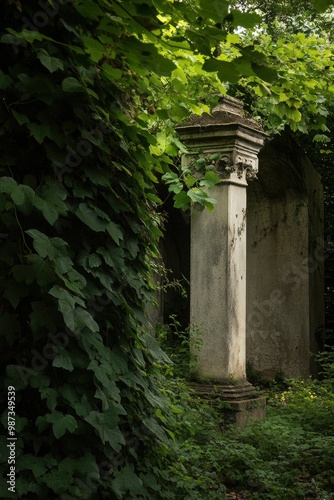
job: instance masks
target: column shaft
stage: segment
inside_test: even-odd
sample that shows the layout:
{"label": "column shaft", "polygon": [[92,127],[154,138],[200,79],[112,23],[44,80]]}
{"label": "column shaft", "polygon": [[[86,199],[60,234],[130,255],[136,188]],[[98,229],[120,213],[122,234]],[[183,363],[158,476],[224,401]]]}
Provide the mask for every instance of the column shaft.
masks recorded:
{"label": "column shaft", "polygon": [[202,349],[195,353],[197,360],[194,375],[225,383],[236,380],[240,381],[245,379],[246,351],[246,183],[230,183],[225,181],[211,190],[209,194],[219,202],[212,213],[197,207],[193,207],[191,226],[191,322],[193,331],[202,333]]}

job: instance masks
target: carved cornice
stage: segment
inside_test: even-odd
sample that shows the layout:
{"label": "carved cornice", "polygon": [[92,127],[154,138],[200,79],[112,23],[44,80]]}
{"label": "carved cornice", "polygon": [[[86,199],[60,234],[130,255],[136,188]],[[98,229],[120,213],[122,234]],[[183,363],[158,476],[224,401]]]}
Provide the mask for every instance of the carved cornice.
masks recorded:
{"label": "carved cornice", "polygon": [[232,173],[236,173],[238,178],[241,179],[245,172],[245,177],[247,181],[249,181],[257,178],[258,168],[256,159],[240,155],[226,154],[222,154],[222,156],[215,161],[215,169],[222,177],[223,180],[229,178]]}

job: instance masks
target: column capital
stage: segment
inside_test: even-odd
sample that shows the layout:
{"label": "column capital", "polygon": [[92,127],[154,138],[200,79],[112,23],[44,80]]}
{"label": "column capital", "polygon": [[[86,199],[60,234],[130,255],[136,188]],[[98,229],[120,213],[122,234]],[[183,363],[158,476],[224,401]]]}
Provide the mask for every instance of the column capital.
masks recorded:
{"label": "column capital", "polygon": [[181,139],[188,148],[188,155],[201,157],[205,157],[219,154],[218,159],[212,162],[216,172],[220,174],[223,182],[230,182],[247,186],[247,181],[254,179],[258,171],[258,154],[267,136],[257,122],[244,116],[241,101],[224,95],[217,107],[212,110],[211,114],[206,113],[201,116],[192,116],[187,123],[176,128]]}

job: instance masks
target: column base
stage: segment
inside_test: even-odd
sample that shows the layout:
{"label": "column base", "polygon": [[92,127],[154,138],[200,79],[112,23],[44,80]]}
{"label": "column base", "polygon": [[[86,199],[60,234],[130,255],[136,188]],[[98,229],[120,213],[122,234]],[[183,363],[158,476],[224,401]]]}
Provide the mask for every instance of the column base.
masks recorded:
{"label": "column base", "polygon": [[236,401],[229,401],[229,408],[223,409],[224,419],[224,424],[234,424],[241,427],[245,425],[248,421],[253,420],[264,420],[266,416],[266,397],[258,397],[251,399]]}
{"label": "column base", "polygon": [[197,395],[205,398],[209,397],[209,399],[218,398],[222,401],[235,401],[247,399],[254,398],[258,396],[258,392],[247,380],[238,381],[234,384],[228,383],[215,382],[209,383],[205,383],[195,382],[191,383],[191,386]]}
{"label": "column base", "polygon": [[194,391],[194,395],[204,399],[211,403],[212,405],[217,406],[222,413],[223,417],[222,427],[228,424],[234,424],[238,426],[244,426],[249,420],[256,419],[264,419],[266,415],[266,398],[260,395],[249,382],[244,381],[234,385],[226,384],[210,384],[191,383],[190,386]]}

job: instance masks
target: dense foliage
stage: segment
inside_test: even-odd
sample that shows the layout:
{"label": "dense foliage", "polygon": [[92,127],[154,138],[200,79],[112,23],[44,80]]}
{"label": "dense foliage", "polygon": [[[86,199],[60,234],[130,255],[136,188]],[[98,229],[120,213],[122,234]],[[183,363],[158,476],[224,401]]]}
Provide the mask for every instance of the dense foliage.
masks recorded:
{"label": "dense foliage", "polygon": [[[333,349],[319,356],[322,381],[287,380],[278,374],[273,381],[264,383],[257,378],[251,378],[252,383],[267,394],[267,416],[264,421],[254,420],[242,429],[227,425],[223,414],[224,403],[215,401],[204,401],[194,396],[187,382],[185,347],[186,343],[185,334],[172,317],[170,327],[159,328],[159,342],[171,355],[175,364],[173,369],[168,368],[168,375],[165,381],[165,391],[171,395],[174,405],[174,415],[168,422],[176,438],[171,446],[177,457],[172,463],[166,456],[165,467],[165,498],[184,500],[201,499],[267,500],[295,499],[326,500],[334,497],[334,487],[332,468],[334,453],[334,432],[333,421],[334,403],[333,378],[334,362]],[[180,348],[175,352],[175,336],[179,339]],[[170,341],[170,331],[174,331],[174,340]]]}
{"label": "dense foliage", "polygon": [[184,399],[181,405],[183,412],[179,420],[177,446],[179,459],[170,466],[170,480],[174,487],[165,498],[187,500],[207,498],[213,500],[232,499],[291,500],[296,499],[323,500],[333,498],[334,490],[332,467],[334,455],[334,442],[333,425],[334,397],[332,387],[325,383],[286,381],[286,389],[282,392],[272,391],[267,404],[267,416],[265,421],[252,421],[244,429],[227,428],[223,431],[222,411],[198,400],[189,400],[189,388],[180,382],[173,387],[173,391],[179,390],[179,397]]}
{"label": "dense foliage", "polygon": [[[16,497],[21,498],[172,498],[185,498],[185,491],[191,491],[189,476],[177,479],[186,466],[176,460],[182,427],[178,428],[178,419],[184,419],[188,410],[171,401],[173,389],[164,388],[160,365],[169,361],[145,328],[145,307],[151,296],[151,260],[155,258],[161,229],[155,183],[164,175],[170,176],[176,206],[186,207],[192,199],[212,208],[212,202],[205,190],[217,181],[207,170],[200,182],[188,172],[171,172],[174,157],[182,147],[174,131],[175,124],[192,113],[208,112],[218,95],[227,91],[226,81],[236,84],[242,76],[255,94],[273,85],[266,113],[271,116],[282,102],[291,111],[278,114],[283,122],[318,130],[325,126],[320,99],[308,120],[307,96],[319,95],[313,84],[304,85],[298,90],[306,99],[299,102],[292,88],[293,100],[280,100],[290,77],[279,75],[281,54],[270,60],[271,41],[263,37],[263,46],[250,40],[248,33],[262,20],[260,14],[240,11],[225,1],[113,0],[47,0],[32,4],[27,0],[4,0],[2,7],[0,38],[1,45],[0,174],[1,364],[2,437],[0,497],[14,497],[7,484],[8,461],[7,436],[8,427],[7,387],[15,387],[15,404],[8,405],[16,415]],[[321,72],[329,54],[327,45],[321,58],[314,51],[313,40],[299,39],[303,48],[315,58],[308,70]],[[279,91],[273,88],[279,76]]]}
{"label": "dense foliage", "polygon": [[[86,498],[111,490],[118,499],[127,491],[145,496],[149,485],[154,486],[146,472],[140,479],[133,463],[142,463],[145,471],[145,453],[160,431],[154,412],[161,404],[150,376],[154,348],[150,347],[152,340],[142,330],[144,304],[149,298],[149,257],[155,254],[155,238],[160,234],[153,208],[155,197],[152,181],[152,163],[145,152],[148,142],[146,137],[126,124],[118,125],[132,110],[121,87],[114,84],[113,66],[104,74],[84,44],[96,36],[102,12],[98,4],[62,2],[38,11],[28,2],[8,3],[3,7],[2,32],[1,184],[1,301],[2,402],[5,409],[5,387],[16,387],[16,449],[17,495],[21,498],[64,498],[68,496]],[[2,433],[2,468],[7,471],[6,434]],[[9,33],[23,30],[27,18],[35,24],[35,29],[26,28],[21,37]],[[0,497],[11,496],[3,476]],[[7,411],[0,421],[7,428]]]}

